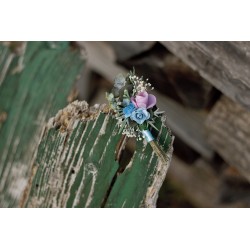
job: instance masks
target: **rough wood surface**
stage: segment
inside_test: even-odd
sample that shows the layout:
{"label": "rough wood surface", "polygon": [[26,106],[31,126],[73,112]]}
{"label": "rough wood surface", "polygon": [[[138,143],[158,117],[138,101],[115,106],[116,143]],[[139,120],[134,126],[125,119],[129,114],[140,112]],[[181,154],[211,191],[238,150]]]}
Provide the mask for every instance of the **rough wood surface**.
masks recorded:
{"label": "rough wood surface", "polygon": [[153,46],[156,42],[152,41],[111,41],[109,42],[108,42],[113,48],[116,54],[117,61],[123,61],[142,53],[152,48]]}
{"label": "rough wood surface", "polygon": [[86,54],[88,59],[87,62],[87,67],[91,68],[96,72],[103,76],[111,82],[113,82],[115,76],[121,73],[125,75],[128,73],[124,68],[115,64],[116,58],[115,54],[110,45],[104,42],[78,42],[79,46],[80,46],[86,50]]}
{"label": "rough wood surface", "polygon": [[176,157],[173,157],[171,165],[174,167],[171,167],[168,174],[168,179],[180,188],[185,195],[195,207],[220,207],[220,199],[219,201],[220,194],[219,190],[220,184],[220,180],[219,178],[209,165],[209,164],[202,160],[199,160],[190,166]]}
{"label": "rough wood surface", "polygon": [[59,43],[32,42],[21,44],[11,43],[4,45],[0,45],[0,77],[1,81],[0,92],[0,116],[4,118],[0,124],[0,207],[15,207],[19,202],[20,197],[27,183],[29,173],[31,169],[30,165],[42,131],[42,129],[48,118],[55,114],[58,110],[66,105],[67,101],[67,97],[74,82],[82,67],[84,62],[80,56],[79,51],[71,49],[68,43],[63,42]]}
{"label": "rough wood surface", "polygon": [[172,131],[177,136],[182,140],[188,145],[202,155],[205,159],[211,160],[214,155],[214,151],[207,141],[205,129],[205,122],[207,115],[207,113],[203,111],[199,111],[186,107],[163,95],[157,91],[154,92],[157,98],[158,106],[161,110],[166,110],[168,117],[168,124]]}
{"label": "rough wood surface", "polygon": [[120,156],[126,143],[123,136],[119,134],[115,119],[111,115],[105,105],[99,106],[99,105],[89,108],[86,102],[81,102],[75,101],[57,114],[56,118],[52,118],[43,134],[36,158],[33,165],[33,174],[25,192],[21,206],[32,207],[154,207],[155,205],[159,190],[165,178],[169,165],[172,153],[172,146],[173,138],[170,131],[165,124],[165,117],[158,120],[156,125],[160,132],[153,131],[160,142],[169,158],[168,164],[163,164],[157,160],[157,156],[152,151],[150,145],[138,140],[136,144],[136,149],[131,159],[124,169],[124,167],[119,166]]}
{"label": "rough wood surface", "polygon": [[244,108],[240,105],[235,103],[231,100],[225,96],[219,100],[209,115],[206,123],[207,127],[208,135],[208,139],[211,144],[227,163],[239,169],[239,170],[250,182],[250,153],[250,112]]}
{"label": "rough wood surface", "polygon": [[177,57],[169,52],[165,47],[158,43],[152,48],[152,49],[142,54],[122,62],[125,67],[130,68],[135,67],[137,74],[142,75],[147,78],[149,78],[151,83],[160,91],[170,97],[188,107],[196,109],[202,109],[211,105],[211,104],[217,96],[219,91],[216,89],[189,66]]}
{"label": "rough wood surface", "polygon": [[173,53],[180,58],[186,63],[196,70],[208,81],[227,96],[236,102],[239,103],[250,110],[250,67],[249,69],[250,61],[250,42],[160,42],[165,46]]}
{"label": "rough wood surface", "polygon": [[[220,175],[214,165],[213,168],[209,162],[205,161],[201,158],[191,164],[193,165],[188,164],[176,157],[173,157],[171,164],[166,180],[165,186],[171,184],[181,193],[182,193],[194,207],[221,207],[225,208],[236,207],[249,207],[250,203],[249,192],[250,194],[250,184],[239,174],[237,172],[234,168],[225,166]],[[165,197],[163,195],[161,192],[161,197]]]}

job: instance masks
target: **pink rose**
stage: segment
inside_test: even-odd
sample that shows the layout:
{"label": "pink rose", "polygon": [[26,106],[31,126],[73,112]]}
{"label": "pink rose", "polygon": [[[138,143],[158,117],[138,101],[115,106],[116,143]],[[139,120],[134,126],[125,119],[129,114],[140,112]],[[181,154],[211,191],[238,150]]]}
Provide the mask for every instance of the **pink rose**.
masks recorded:
{"label": "pink rose", "polygon": [[141,92],[137,95],[136,96],[131,98],[132,103],[133,103],[136,108],[144,108],[148,109],[154,107],[152,106],[156,105],[156,97],[154,95],[150,94],[149,95],[146,91],[142,91],[144,92]]}

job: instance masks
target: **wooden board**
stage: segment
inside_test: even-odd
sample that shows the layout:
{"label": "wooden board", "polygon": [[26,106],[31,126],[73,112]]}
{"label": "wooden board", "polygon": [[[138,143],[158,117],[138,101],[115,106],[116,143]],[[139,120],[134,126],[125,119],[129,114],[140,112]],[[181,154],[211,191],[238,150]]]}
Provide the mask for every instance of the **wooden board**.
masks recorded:
{"label": "wooden board", "polygon": [[235,103],[231,100],[225,96],[219,100],[209,115],[206,122],[207,129],[208,135],[208,140],[213,147],[222,157],[228,164],[236,167],[250,182],[250,153],[250,112],[244,108],[241,107],[241,105]]}
{"label": "wooden board", "polygon": [[167,95],[185,106],[196,109],[203,109],[209,107],[216,99],[219,93],[214,87],[203,78],[202,78],[198,72],[193,70],[192,68],[177,57],[169,52],[165,47],[158,43],[152,48],[152,49],[142,54],[122,62],[122,65],[129,69],[134,67],[138,75],[142,75],[146,78],[150,78],[150,83],[163,94]]}
{"label": "wooden board", "polygon": [[169,179],[173,183],[181,190],[192,204],[196,207],[218,207],[222,206],[219,199],[220,195],[219,188],[221,184],[219,177],[213,170],[209,164],[203,160],[198,160],[190,166],[176,157],[173,157],[171,165],[173,166],[170,170],[167,180]]}
{"label": "wooden board", "polygon": [[[157,160],[157,156],[153,153],[150,145],[138,140],[136,144],[136,149],[131,160],[123,170],[119,164],[119,156],[123,149],[126,142],[122,143],[123,136],[119,134],[115,119],[109,114],[106,106],[97,106],[89,108],[86,102],[80,102],[76,101],[68,106],[50,121],[42,137],[33,166],[33,174],[25,192],[21,206],[32,207],[154,207],[155,205],[159,190],[165,178],[171,158],[173,138],[169,129],[166,127],[164,118],[158,120],[156,125],[160,131],[157,138],[169,158],[168,164],[163,164]],[[154,131],[155,135],[158,133]]]}
{"label": "wooden board", "polygon": [[157,98],[157,103],[158,107],[162,110],[166,110],[167,114],[168,114],[167,119],[168,124],[171,129],[176,136],[180,138],[184,142],[208,160],[212,160],[214,156],[214,151],[207,141],[205,129],[205,121],[207,116],[207,112],[203,111],[199,111],[186,107],[163,95],[159,91],[154,91],[154,93]]}
{"label": "wooden board", "polygon": [[203,77],[218,89],[233,100],[250,110],[250,67],[249,69],[250,61],[250,42],[160,42],[165,46],[174,54],[180,58],[186,63],[199,72],[202,77]]}
{"label": "wooden board", "polygon": [[[83,67],[84,62],[80,55],[79,51],[71,49],[68,43],[64,42],[58,43],[34,42],[28,42],[21,54],[16,54],[14,49],[0,44],[0,71],[2,82],[0,89],[0,112],[4,113],[6,118],[0,125],[0,207],[15,207],[19,203],[20,197],[26,185],[31,168],[31,163],[41,135],[42,129],[48,118],[55,114],[61,108],[67,103],[67,98],[73,83]],[[19,66],[21,61],[23,67]]]}
{"label": "wooden board", "polygon": [[109,42],[108,42],[113,48],[116,54],[117,61],[122,62],[120,61],[124,61],[130,58],[142,53],[151,49],[156,42],[154,41],[111,41]]}
{"label": "wooden board", "polygon": [[129,72],[123,68],[115,63],[116,59],[116,58],[115,54],[110,45],[104,42],[95,42],[91,41],[93,42],[78,42],[79,46],[80,46],[86,50],[87,58],[88,58],[87,62],[87,66],[90,70],[90,68],[96,72],[104,77],[112,83],[115,77],[115,76],[121,73],[125,75]]}

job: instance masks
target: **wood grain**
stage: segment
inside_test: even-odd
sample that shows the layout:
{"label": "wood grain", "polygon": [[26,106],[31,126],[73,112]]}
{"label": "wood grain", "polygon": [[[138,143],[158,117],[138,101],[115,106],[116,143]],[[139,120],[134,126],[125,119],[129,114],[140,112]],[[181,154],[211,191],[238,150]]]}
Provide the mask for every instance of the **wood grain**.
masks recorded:
{"label": "wood grain", "polygon": [[250,112],[244,108],[240,105],[234,102],[225,96],[219,100],[211,112],[208,117],[206,123],[208,135],[208,140],[213,147],[223,158],[227,163],[235,167],[250,181],[250,168],[249,164],[250,160],[250,117]]}
{"label": "wood grain", "polygon": [[160,42],[165,46],[173,53],[180,58],[187,64],[200,73],[200,75],[231,99],[240,104],[249,110],[250,110],[250,67],[249,69],[250,61],[250,42]]}
{"label": "wood grain", "polygon": [[132,158],[124,170],[122,171],[116,158],[119,145],[123,145],[120,141],[123,136],[117,132],[116,120],[110,114],[104,106],[96,105],[89,109],[86,102],[80,102],[76,101],[68,106],[63,110],[59,112],[55,118],[51,119],[42,137],[33,166],[34,174],[30,183],[27,187],[21,206],[32,207],[155,207],[157,196],[160,188],[165,178],[169,165],[171,159],[173,138],[170,131],[166,126],[163,118],[158,120],[156,125],[159,129],[159,133],[154,131],[155,137],[158,134],[157,140],[163,147],[169,158],[168,164],[163,164],[157,160],[157,156],[152,151],[150,145],[138,140],[136,144],[136,149]]}
{"label": "wood grain", "polygon": [[206,136],[205,127],[205,121],[207,116],[207,112],[203,111],[199,111],[186,107],[163,95],[159,91],[154,91],[154,93],[157,98],[157,106],[162,110],[166,110],[167,114],[167,121],[169,126],[175,135],[182,139],[185,143],[195,150],[205,158],[211,161],[214,155],[214,151],[212,147],[208,144]]}
{"label": "wood grain", "polygon": [[116,54],[117,61],[121,62],[135,56],[140,54],[151,49],[156,42],[152,41],[111,41],[109,42],[108,42],[113,48]]}
{"label": "wood grain", "polygon": [[0,45],[0,73],[2,81],[0,88],[0,112],[5,113],[6,118],[0,126],[0,207],[14,207],[18,205],[22,193],[27,183],[31,168],[31,163],[41,135],[42,129],[48,118],[55,114],[61,108],[67,103],[67,98],[73,83],[83,66],[84,61],[80,56],[79,51],[71,49],[68,43],[63,42],[50,44],[45,42],[28,42],[24,50],[19,55],[11,46]]}

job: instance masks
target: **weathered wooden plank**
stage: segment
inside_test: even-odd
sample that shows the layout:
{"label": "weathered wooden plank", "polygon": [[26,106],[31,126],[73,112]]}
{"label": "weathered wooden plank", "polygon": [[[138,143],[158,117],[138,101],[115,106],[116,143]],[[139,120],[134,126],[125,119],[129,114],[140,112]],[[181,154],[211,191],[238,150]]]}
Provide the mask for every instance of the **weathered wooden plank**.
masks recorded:
{"label": "weathered wooden plank", "polygon": [[[0,110],[5,113],[7,119],[1,124],[0,131],[0,207],[12,207],[17,205],[21,195],[27,183],[29,173],[31,169],[30,164],[34,156],[34,152],[38,143],[45,121],[66,104],[67,97],[74,82],[82,67],[84,62],[79,55],[79,51],[71,49],[68,44],[64,42],[51,44],[43,42],[28,42],[26,49],[22,55],[15,54],[15,49],[0,45],[0,56],[1,64],[0,71],[2,82],[0,89]],[[13,58],[9,64],[11,54]],[[23,64],[21,68],[20,62]]]}
{"label": "weathered wooden plank", "polygon": [[[123,137],[118,131],[116,124],[116,120],[110,114],[106,106],[95,106],[89,109],[86,102],[80,102],[76,101],[68,106],[63,110],[59,112],[55,118],[51,119],[43,135],[33,166],[33,175],[24,195],[21,206],[32,207],[137,207],[150,207],[155,206],[158,192],[165,177],[169,164],[161,164],[157,159],[150,146],[142,142],[137,143],[136,150],[132,159],[122,173],[119,163],[119,155],[124,145],[121,141]],[[169,163],[171,158],[173,137],[164,123],[159,119],[156,125],[161,129],[158,137],[161,143],[164,143],[164,149],[169,158]]]}
{"label": "weathered wooden plank", "polygon": [[209,164],[204,161],[199,160],[191,165],[187,164],[176,157],[173,157],[173,160],[171,164],[173,167],[170,168],[169,173],[167,180],[169,180],[181,190],[192,204],[197,207],[218,207],[222,205],[219,198],[220,196],[219,188],[221,183],[219,176],[215,173]]}
{"label": "weathered wooden plank", "polygon": [[208,140],[213,147],[222,157],[227,163],[235,167],[250,181],[250,116],[250,112],[237,103],[235,103],[227,97],[223,96],[217,103],[209,115],[207,119],[206,123],[208,134]]}
{"label": "weathered wooden plank", "polygon": [[108,42],[113,48],[116,54],[117,61],[121,61],[120,62],[128,59],[142,53],[152,48],[153,46],[156,42],[154,41],[111,41],[109,42]]}
{"label": "weathered wooden plank", "polygon": [[15,56],[15,55],[12,51],[11,52],[7,46],[0,46],[0,88],[2,84],[2,83],[5,78],[9,68]]}
{"label": "weathered wooden plank", "polygon": [[160,133],[158,137],[159,144],[162,145],[164,150],[168,156],[169,162],[167,166],[160,161],[158,161],[156,154],[152,152],[152,148],[149,144],[145,145],[145,143],[140,141],[136,142],[136,148],[133,156],[130,162],[127,166],[124,172],[118,175],[116,179],[106,203],[104,207],[155,207],[158,196],[159,191],[165,178],[169,165],[172,153],[172,149],[171,146],[172,142],[172,138],[170,130],[166,127],[164,119],[162,124],[159,120],[156,126],[159,129]]}
{"label": "weathered wooden plank", "polygon": [[[250,184],[245,182],[243,177],[236,173],[232,173],[233,168],[224,166],[225,167],[220,174],[215,169],[215,165],[205,161],[201,158],[196,161],[191,165],[173,156],[171,164],[166,180],[167,184],[171,185],[183,195],[194,207],[227,207],[225,208],[234,207],[249,207],[249,200]],[[164,196],[168,197],[165,189],[165,195],[163,189],[161,194],[161,198],[163,201]]]}
{"label": "weathered wooden plank", "polygon": [[205,158],[211,161],[214,155],[214,151],[207,141],[205,128],[205,124],[207,113],[203,111],[199,111],[186,107],[163,95],[157,91],[154,92],[157,98],[158,106],[162,110],[166,110],[167,114],[167,121],[169,126],[175,135],[188,145],[199,153]]}
{"label": "weathered wooden plank", "polygon": [[157,43],[152,49],[146,52],[141,55],[122,62],[125,67],[130,68],[135,67],[137,74],[150,78],[150,82],[154,85],[156,89],[186,106],[197,109],[203,109],[211,105],[217,97],[219,91],[216,89],[189,66],[177,57],[169,52],[165,47]]}
{"label": "weathered wooden plank", "polygon": [[250,67],[249,69],[250,61],[250,42],[160,42],[165,46],[173,53],[194,69],[198,71],[204,78],[230,98],[250,110]]}
{"label": "weathered wooden plank", "polygon": [[87,66],[88,66],[93,70],[103,76],[110,81],[113,82],[115,76],[121,73],[125,75],[128,72],[124,68],[120,66],[115,64],[116,58],[115,54],[112,48],[112,47],[104,42],[78,42],[79,45],[86,50],[87,58],[88,56]]}

